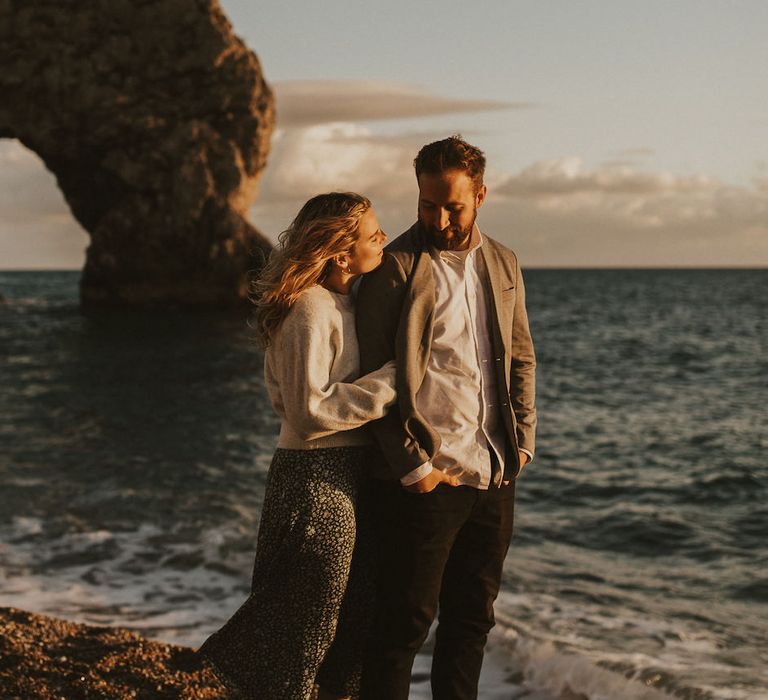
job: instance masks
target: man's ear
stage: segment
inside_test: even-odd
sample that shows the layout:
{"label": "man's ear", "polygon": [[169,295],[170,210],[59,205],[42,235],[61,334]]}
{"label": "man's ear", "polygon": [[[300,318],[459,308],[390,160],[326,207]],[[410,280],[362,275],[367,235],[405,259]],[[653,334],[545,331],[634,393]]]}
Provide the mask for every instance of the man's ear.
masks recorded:
{"label": "man's ear", "polygon": [[478,190],[476,194],[476,202],[475,206],[479,209],[482,205],[485,200],[487,193],[487,188],[484,183]]}

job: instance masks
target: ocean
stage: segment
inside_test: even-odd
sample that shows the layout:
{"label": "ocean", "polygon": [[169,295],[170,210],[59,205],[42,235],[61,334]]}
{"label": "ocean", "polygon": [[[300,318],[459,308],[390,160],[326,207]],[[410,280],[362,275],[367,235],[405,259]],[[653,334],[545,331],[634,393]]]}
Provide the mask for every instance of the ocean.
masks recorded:
{"label": "ocean", "polygon": [[[526,274],[529,316],[538,356],[539,453],[519,481],[515,535],[506,563],[481,698],[581,697],[596,700],[619,698],[768,699],[768,270],[529,270]],[[269,404],[262,379],[262,356],[242,312],[80,311],[77,272],[0,272],[0,549],[0,604],[90,623],[126,626],[160,640],[195,646],[222,623],[247,596],[265,478],[279,426]],[[417,663],[413,696],[426,697],[423,655]]]}

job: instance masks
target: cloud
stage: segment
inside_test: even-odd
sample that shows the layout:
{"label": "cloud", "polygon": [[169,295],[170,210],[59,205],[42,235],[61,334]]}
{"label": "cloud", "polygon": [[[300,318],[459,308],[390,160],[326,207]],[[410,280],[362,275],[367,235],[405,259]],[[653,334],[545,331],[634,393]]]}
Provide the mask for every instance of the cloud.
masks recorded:
{"label": "cloud", "polygon": [[0,140],[0,220],[7,223],[25,221],[33,214],[37,216],[54,215],[69,211],[52,173],[47,170],[39,157],[15,140]]}
{"label": "cloud", "polygon": [[0,140],[0,268],[69,268],[82,266],[88,237],[73,217],[52,173],[47,170],[39,157],[15,140]]}
{"label": "cloud", "polygon": [[[750,186],[736,186],[704,174],[688,175],[642,170],[631,165],[587,167],[579,157],[567,157],[531,163],[515,173],[488,170],[489,197],[478,219],[483,230],[517,251],[528,266],[768,266],[768,179],[761,172]],[[382,137],[367,126],[349,123],[332,123],[282,130],[276,137],[259,198],[249,213],[253,223],[273,238],[286,227],[306,198],[326,190],[354,190],[371,197],[383,227],[391,237],[408,228],[415,218],[417,191],[411,162],[420,145],[445,134],[426,131]],[[71,215],[53,177],[35,155],[14,141],[0,141],[0,267],[81,267],[88,238]]]}
{"label": "cloud", "polygon": [[385,230],[391,233],[405,224],[415,210],[416,192],[412,163],[419,146],[435,136],[413,135],[380,137],[364,126],[347,123],[336,123],[282,131],[275,138],[269,165],[260,186],[260,197],[250,210],[250,220],[274,241],[279,232],[286,228],[302,204],[314,194],[331,191],[357,191],[371,198]]}
{"label": "cloud", "polygon": [[[488,170],[489,198],[478,219],[490,234],[519,251],[525,263],[540,266],[583,266],[768,265],[768,181],[756,180],[753,187],[737,187],[706,175],[682,175],[665,172],[648,172],[626,165],[587,169],[579,157],[565,157],[533,163],[514,174]],[[411,163],[418,146],[431,138],[426,134],[381,138],[368,128],[349,124],[334,124],[284,132],[265,180],[262,197],[251,212],[254,222],[273,234],[285,227],[305,199],[319,192],[334,189],[352,189],[370,196],[385,230],[392,235],[407,228],[414,220],[417,190]]]}
{"label": "cloud", "polygon": [[340,190],[357,190],[374,193],[389,198],[405,195],[412,187],[410,171],[414,151],[395,138],[379,139],[367,127],[346,123],[337,123],[285,131],[276,139],[271,163],[262,187],[262,199],[276,200],[306,198],[321,191]]}
{"label": "cloud", "polygon": [[532,262],[539,265],[647,265],[768,266],[768,188],[764,181],[755,181],[753,188],[735,186],[705,175],[677,175],[666,172],[643,172],[627,167],[602,167],[587,171],[578,157],[536,162],[499,183],[489,209],[490,218],[497,224],[511,222],[515,240],[526,248]]}
{"label": "cloud", "polygon": [[655,151],[653,149],[641,147],[642,148],[630,148],[614,151],[611,158],[603,161],[602,166],[606,168],[618,168],[625,167],[632,168],[637,166],[638,161],[644,160],[654,155]]}
{"label": "cloud", "polygon": [[620,150],[615,153],[616,156],[620,158],[632,159],[649,157],[655,154],[655,150],[647,147],[638,147],[636,148],[629,148]]}
{"label": "cloud", "polygon": [[286,129],[338,122],[355,122],[379,120],[391,120],[460,113],[510,109],[524,109],[536,107],[533,103],[447,98],[431,94],[418,87],[404,83],[381,81],[286,81],[274,83],[277,104],[278,126]]}
{"label": "cloud", "polygon": [[510,196],[546,199],[557,201],[565,197],[590,194],[650,195],[673,191],[684,192],[698,192],[710,189],[716,181],[704,176],[679,177],[668,173],[653,173],[641,172],[627,165],[605,165],[591,172],[584,172],[582,160],[576,156],[537,162],[527,167],[518,174],[511,176],[498,187],[499,191]]}

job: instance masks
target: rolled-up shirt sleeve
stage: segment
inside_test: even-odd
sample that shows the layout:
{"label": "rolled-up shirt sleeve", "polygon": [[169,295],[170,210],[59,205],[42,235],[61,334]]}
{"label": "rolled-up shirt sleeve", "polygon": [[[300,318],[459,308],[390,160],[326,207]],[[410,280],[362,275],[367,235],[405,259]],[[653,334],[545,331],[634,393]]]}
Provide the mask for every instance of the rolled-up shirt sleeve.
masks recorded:
{"label": "rolled-up shirt sleeve", "polygon": [[432,472],[433,467],[430,461],[428,461],[413,470],[399,479],[402,486],[409,486],[421,480],[427,476]]}

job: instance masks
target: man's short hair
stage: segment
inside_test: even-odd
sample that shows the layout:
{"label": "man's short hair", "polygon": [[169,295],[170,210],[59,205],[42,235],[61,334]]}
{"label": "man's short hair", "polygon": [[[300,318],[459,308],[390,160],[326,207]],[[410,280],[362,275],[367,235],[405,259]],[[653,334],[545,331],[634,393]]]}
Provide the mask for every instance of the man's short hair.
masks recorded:
{"label": "man's short hair", "polygon": [[449,170],[456,170],[465,172],[474,183],[476,192],[482,187],[486,160],[482,150],[468,143],[458,133],[447,138],[433,142],[422,147],[414,161],[417,180],[422,173],[437,175]]}

